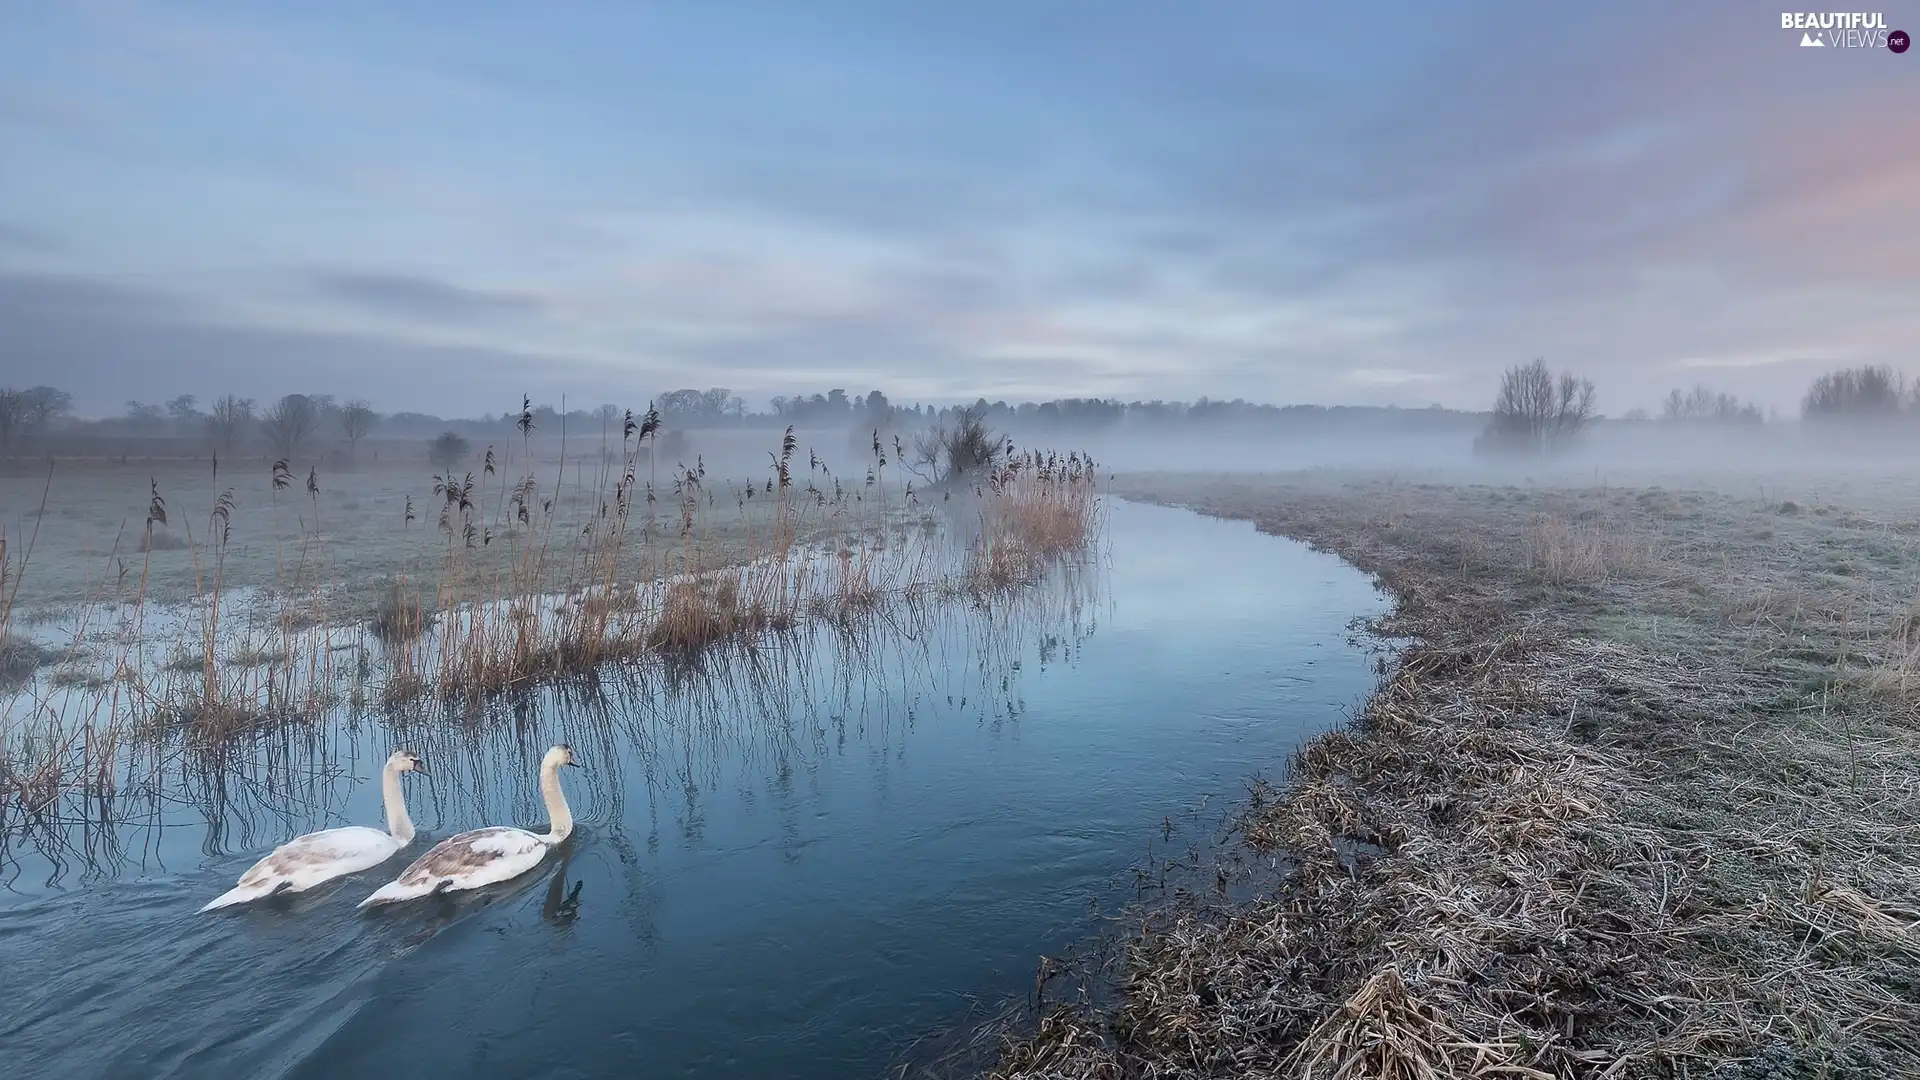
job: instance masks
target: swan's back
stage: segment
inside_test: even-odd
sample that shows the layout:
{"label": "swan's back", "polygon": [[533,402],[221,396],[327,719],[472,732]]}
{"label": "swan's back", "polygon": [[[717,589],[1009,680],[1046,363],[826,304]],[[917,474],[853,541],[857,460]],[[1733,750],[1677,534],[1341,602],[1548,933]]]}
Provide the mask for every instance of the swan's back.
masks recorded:
{"label": "swan's back", "polygon": [[509,827],[489,827],[464,832],[445,839],[411,863],[395,879],[369,896],[361,906],[391,902],[429,895],[440,890],[467,890],[507,880],[533,868],[544,856],[549,846],[542,837],[521,829]]}
{"label": "swan's back", "polygon": [[235,888],[209,902],[202,911],[247,902],[282,890],[300,892],[335,878],[377,866],[402,846],[396,838],[380,830],[355,825],[305,834],[280,845],[241,875]]}

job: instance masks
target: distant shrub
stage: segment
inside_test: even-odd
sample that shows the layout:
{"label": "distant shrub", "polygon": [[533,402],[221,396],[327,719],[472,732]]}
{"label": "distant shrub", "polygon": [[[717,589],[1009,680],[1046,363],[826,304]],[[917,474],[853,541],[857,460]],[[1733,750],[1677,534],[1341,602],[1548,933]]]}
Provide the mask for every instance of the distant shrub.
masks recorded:
{"label": "distant shrub", "polygon": [[1891,418],[1899,415],[1908,398],[1904,376],[1887,366],[1862,366],[1823,374],[1815,379],[1802,401],[1802,417],[1810,422],[1850,419]]}
{"label": "distant shrub", "polygon": [[1690,391],[1673,390],[1664,401],[1661,418],[1666,421],[1704,421],[1735,424],[1759,424],[1765,421],[1760,409],[1753,404],[1743,404],[1733,395],[1722,392],[1714,392],[1704,385],[1697,385]]}
{"label": "distant shrub", "polygon": [[457,468],[469,455],[471,447],[467,439],[453,431],[446,431],[432,439],[428,446],[428,455],[430,463],[443,471],[449,472]]}
{"label": "distant shrub", "polygon": [[178,550],[183,550],[189,547],[188,541],[166,529],[154,528],[143,532],[138,544],[138,550],[142,552]]}

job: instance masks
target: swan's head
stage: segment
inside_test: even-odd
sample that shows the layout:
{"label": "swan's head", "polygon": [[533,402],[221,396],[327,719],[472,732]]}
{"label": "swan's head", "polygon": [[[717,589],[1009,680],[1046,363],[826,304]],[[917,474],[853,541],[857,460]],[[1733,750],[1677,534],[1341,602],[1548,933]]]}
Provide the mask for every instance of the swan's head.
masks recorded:
{"label": "swan's head", "polygon": [[394,752],[390,757],[387,764],[391,768],[399,772],[416,772],[426,776],[423,760],[415,753],[408,750],[400,750]]}
{"label": "swan's head", "polygon": [[571,748],[568,744],[559,744],[552,747],[545,755],[542,762],[542,768],[551,770],[564,766],[578,766]]}

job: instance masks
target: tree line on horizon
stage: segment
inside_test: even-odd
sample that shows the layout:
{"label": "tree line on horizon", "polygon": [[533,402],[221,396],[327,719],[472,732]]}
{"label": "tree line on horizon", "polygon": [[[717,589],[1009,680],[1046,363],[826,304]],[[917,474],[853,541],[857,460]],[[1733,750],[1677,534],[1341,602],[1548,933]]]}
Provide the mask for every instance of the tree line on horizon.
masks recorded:
{"label": "tree line on horizon", "polygon": [[[1488,456],[1546,456],[1572,447],[1579,435],[1603,417],[1596,412],[1597,393],[1593,381],[1569,371],[1553,372],[1541,358],[1511,367],[1503,374],[1487,422],[1475,442],[1475,451]],[[1843,422],[1852,430],[1873,430],[1876,421],[1920,418],[1920,381],[1909,382],[1904,374],[1887,365],[1866,365],[1819,374],[1803,396],[1798,419],[1813,430],[1834,431]],[[1657,418],[1642,408],[1627,411],[1619,422],[1757,427],[1768,421],[1758,406],[1700,383],[1689,390],[1675,389],[1667,395]]]}
{"label": "tree line on horizon", "polygon": [[[196,394],[182,394],[164,402],[129,401],[120,415],[95,418],[78,417],[70,393],[51,386],[0,389],[0,453],[18,456],[55,434],[66,440],[164,440],[187,443],[224,456],[261,450],[289,458],[320,440],[343,445],[350,457],[365,438],[434,438],[443,447],[456,445],[438,436],[481,437],[518,425],[524,412],[533,429],[549,436],[565,431],[587,438],[618,433],[629,410],[610,403],[564,411],[546,403],[479,417],[451,418],[418,411],[377,412],[365,399],[340,399],[330,394],[291,393],[262,406],[255,399],[227,393],[204,403]],[[966,406],[895,405],[881,390],[853,396],[843,390],[772,397],[767,410],[753,410],[727,388],[668,390],[647,402],[669,430],[761,425],[846,426],[852,429],[914,430],[953,421],[964,409],[1004,430],[1094,430],[1126,424],[1328,430],[1369,422],[1402,430],[1472,427],[1483,415],[1439,407],[1275,405],[1201,397],[1191,402],[1072,398],[1012,403],[981,398]]]}
{"label": "tree line on horizon", "polygon": [[[901,430],[948,423],[965,408],[1002,430],[1096,431],[1124,425],[1256,429],[1309,433],[1372,425],[1402,432],[1479,429],[1476,447],[1486,453],[1542,454],[1565,447],[1600,417],[1593,382],[1570,372],[1553,372],[1539,359],[1506,370],[1489,411],[1383,406],[1277,405],[1202,397],[1189,401],[1070,398],[1012,403],[981,398],[966,406],[895,405],[880,389],[852,396],[843,389],[772,397],[766,410],[754,410],[728,388],[676,389],[654,396],[649,404],[669,430],[730,426],[799,424]],[[290,457],[319,440],[344,446],[349,457],[376,431],[386,438],[486,436],[529,416],[534,428],[549,435],[565,430],[587,437],[618,431],[628,411],[611,403],[563,412],[548,403],[481,417],[449,418],[418,411],[377,412],[366,400],[325,394],[289,393],[263,406],[254,399],[226,393],[204,403],[193,393],[162,402],[128,401],[121,415],[89,419],[76,416],[72,394],[51,386],[0,389],[0,453],[16,457],[53,433],[76,439],[176,439],[224,456],[258,450]],[[1862,366],[1821,374],[1801,401],[1800,418],[1807,423],[1920,416],[1920,383],[1887,366]],[[1640,409],[1627,411],[1619,420],[1759,426],[1768,420],[1757,406],[1703,385],[1671,391],[1657,416]]]}

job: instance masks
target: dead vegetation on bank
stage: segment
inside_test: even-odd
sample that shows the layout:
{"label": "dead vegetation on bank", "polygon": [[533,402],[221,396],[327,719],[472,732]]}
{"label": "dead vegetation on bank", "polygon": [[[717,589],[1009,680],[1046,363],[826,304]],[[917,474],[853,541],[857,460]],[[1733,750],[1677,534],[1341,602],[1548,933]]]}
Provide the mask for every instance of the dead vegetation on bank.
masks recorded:
{"label": "dead vegetation on bank", "polygon": [[[1257,792],[1217,864],[1190,866],[1196,887],[1146,915],[1117,962],[1118,1000],[1111,1008],[1056,1006],[1007,1047],[991,1075],[1004,1078],[1241,1077],[1882,1077],[1920,1074],[1920,726],[1889,666],[1908,662],[1911,531],[1861,508],[1782,516],[1776,503],[1688,493],[1629,491],[1550,492],[1246,479],[1199,483],[1192,477],[1122,480],[1121,491],[1239,518],[1328,547],[1383,577],[1401,602],[1382,630],[1411,640],[1356,724],[1303,746],[1282,790]],[[1859,549],[1861,537],[1879,538],[1883,572],[1837,574],[1831,553]],[[1275,876],[1250,898],[1227,899],[1258,872]]]}

